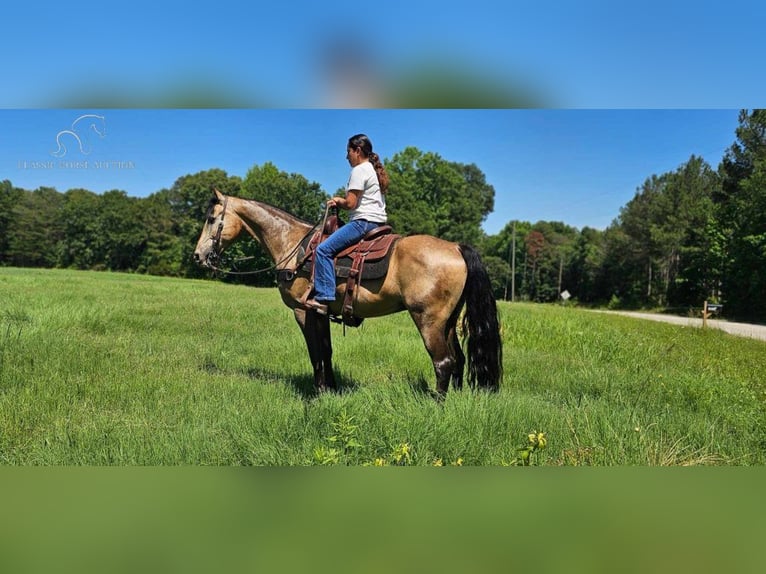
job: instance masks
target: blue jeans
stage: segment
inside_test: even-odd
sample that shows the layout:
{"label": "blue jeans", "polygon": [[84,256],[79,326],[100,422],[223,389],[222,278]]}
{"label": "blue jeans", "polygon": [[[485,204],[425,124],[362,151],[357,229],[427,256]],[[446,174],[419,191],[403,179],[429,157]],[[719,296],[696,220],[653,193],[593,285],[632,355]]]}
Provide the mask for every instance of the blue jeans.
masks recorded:
{"label": "blue jeans", "polygon": [[340,227],[317,247],[315,257],[315,299],[325,303],[334,301],[336,286],[334,260],[335,255],[345,248],[358,242],[364,235],[382,224],[360,220],[353,220]]}

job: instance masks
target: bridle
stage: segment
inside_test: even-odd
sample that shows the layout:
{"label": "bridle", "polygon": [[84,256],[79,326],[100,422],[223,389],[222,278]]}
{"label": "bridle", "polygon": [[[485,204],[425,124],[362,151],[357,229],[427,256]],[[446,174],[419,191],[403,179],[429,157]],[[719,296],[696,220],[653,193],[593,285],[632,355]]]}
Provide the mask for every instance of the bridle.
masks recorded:
{"label": "bridle", "polygon": [[[316,223],[298,242],[292,250],[282,259],[269,267],[250,271],[232,271],[221,269],[218,265],[222,259],[222,252],[221,239],[224,226],[224,220],[226,213],[229,196],[225,195],[222,207],[219,224],[211,239],[212,247],[206,258],[206,262],[209,268],[215,272],[230,275],[251,275],[274,271],[286,274],[290,281],[296,271],[303,263],[303,261],[299,261],[294,269],[284,268],[280,268],[280,266],[291,259],[299,250],[305,239],[315,232],[316,228],[323,229],[329,213],[329,206],[326,206],[324,215],[320,222]],[[240,258],[234,261],[243,261],[255,258],[253,257]],[[247,225],[246,228],[251,236],[255,237],[254,233]]]}
{"label": "bridle", "polygon": [[[212,249],[207,258],[208,265],[214,262],[220,262],[222,253],[221,242],[221,238],[224,227],[224,218],[225,218],[228,201],[228,196],[224,196],[223,206],[218,227],[212,238]],[[213,268],[218,271],[214,266]]]}

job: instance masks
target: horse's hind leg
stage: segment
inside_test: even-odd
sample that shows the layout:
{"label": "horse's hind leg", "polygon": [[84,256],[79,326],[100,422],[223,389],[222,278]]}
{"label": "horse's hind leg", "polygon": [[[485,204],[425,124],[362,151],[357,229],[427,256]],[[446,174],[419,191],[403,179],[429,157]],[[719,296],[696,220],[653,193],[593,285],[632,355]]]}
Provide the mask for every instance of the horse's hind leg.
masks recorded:
{"label": "horse's hind leg", "polygon": [[[442,320],[424,313],[410,312],[419,330],[432,361],[436,378],[436,390],[442,395],[447,393],[451,379],[456,376],[455,370],[460,362],[455,353],[454,347],[448,339],[448,328],[447,321]],[[460,375],[460,384],[462,384],[462,375]]]}

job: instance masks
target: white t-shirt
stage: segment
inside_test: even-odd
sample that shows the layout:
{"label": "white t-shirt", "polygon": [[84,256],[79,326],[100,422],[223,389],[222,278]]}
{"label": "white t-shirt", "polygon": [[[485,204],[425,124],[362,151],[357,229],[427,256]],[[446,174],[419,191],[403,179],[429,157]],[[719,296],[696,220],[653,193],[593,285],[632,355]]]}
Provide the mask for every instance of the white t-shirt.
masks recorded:
{"label": "white t-shirt", "polygon": [[377,174],[372,164],[367,160],[352,168],[346,190],[363,190],[356,209],[349,211],[349,220],[363,219],[372,222],[385,223],[387,219],[385,195],[381,191]]}

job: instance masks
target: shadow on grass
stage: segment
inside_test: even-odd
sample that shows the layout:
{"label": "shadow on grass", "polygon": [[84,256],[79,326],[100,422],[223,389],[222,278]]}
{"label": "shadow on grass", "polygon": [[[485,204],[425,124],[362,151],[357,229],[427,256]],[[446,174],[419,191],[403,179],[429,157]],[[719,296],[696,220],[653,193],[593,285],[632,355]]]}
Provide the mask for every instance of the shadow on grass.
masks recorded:
{"label": "shadow on grass", "polygon": [[416,380],[408,382],[410,388],[414,395],[419,395],[428,397],[437,400],[437,402],[442,402],[445,397],[432,388],[429,384],[425,377],[421,376]]}
{"label": "shadow on grass", "polygon": [[[286,375],[282,372],[254,367],[245,369],[239,368],[231,368],[218,364],[214,359],[206,358],[200,366],[200,370],[211,375],[243,375],[252,380],[267,383],[289,385],[304,399],[314,399],[320,394],[314,387],[313,375],[309,372],[297,375]],[[441,402],[445,397],[436,391],[424,376],[419,377],[406,383],[414,396],[424,396]],[[339,395],[355,392],[359,387],[359,383],[336,369],[334,371],[337,388],[333,391],[328,391]],[[461,392],[452,388],[450,392]]]}
{"label": "shadow on grass", "polygon": [[[253,367],[246,369],[230,368],[220,365],[213,360],[208,358],[200,366],[200,370],[212,375],[229,375],[234,374],[243,375],[252,380],[272,384],[282,384],[291,386],[304,399],[316,398],[320,394],[314,386],[313,374],[309,373],[297,375],[285,375],[284,373]],[[358,382],[334,370],[337,388],[332,392],[339,394],[354,392],[359,386]]]}
{"label": "shadow on grass", "polygon": [[[304,399],[312,399],[318,397],[321,393],[315,388],[312,374],[293,375],[287,376],[255,368],[248,370],[247,374],[249,378],[256,380],[264,381],[277,384],[286,384],[292,386],[295,391]],[[354,392],[359,386],[357,382],[339,373],[335,372],[335,377],[337,388],[334,390],[326,391],[340,395]]]}

